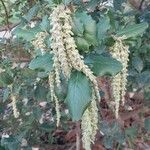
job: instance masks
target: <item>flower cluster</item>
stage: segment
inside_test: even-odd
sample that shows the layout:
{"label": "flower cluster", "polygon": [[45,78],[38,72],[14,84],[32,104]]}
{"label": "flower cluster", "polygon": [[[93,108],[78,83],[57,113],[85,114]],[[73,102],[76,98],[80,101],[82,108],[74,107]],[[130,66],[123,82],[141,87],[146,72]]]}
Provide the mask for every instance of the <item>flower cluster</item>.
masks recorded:
{"label": "flower cluster", "polygon": [[[51,21],[51,28],[52,26],[51,33],[51,47],[53,55],[54,65],[53,63],[54,71],[54,79],[58,87],[59,87],[61,82],[60,79],[60,74],[62,73],[66,79],[69,79],[72,70],[74,69],[82,72],[88,77],[92,84],[92,97],[90,106],[86,109],[83,115],[82,120],[81,127],[83,132],[82,137],[83,145],[86,150],[90,150],[91,143],[93,143],[95,139],[96,131],[97,133],[98,113],[98,109],[96,103],[96,99],[100,100],[99,91],[97,82],[96,78],[93,74],[93,73],[87,65],[85,65],[83,58],[84,57],[79,54],[74,38],[73,37],[72,26],[71,11],[63,5],[57,5],[59,6],[55,7],[50,17]],[[51,95],[53,95],[53,99],[55,94],[53,90],[51,90]]]}
{"label": "flower cluster", "polygon": [[115,76],[113,77],[112,84],[112,88],[113,94],[115,101],[115,110],[116,118],[118,118],[118,114],[120,102],[121,100],[124,105],[125,98],[124,98],[126,90],[127,79],[128,73],[127,74],[128,70],[127,69],[128,65],[129,57],[128,59],[129,55],[129,51],[128,48],[129,48],[128,46],[124,44],[123,40],[127,38],[123,36],[124,37],[114,37],[115,41],[115,44],[114,45],[110,50],[112,57],[116,59],[121,62],[123,67],[122,71]]}
{"label": "flower cluster", "polygon": [[95,136],[97,132],[98,128],[97,126],[98,122],[98,109],[96,103],[96,97],[94,91],[92,93],[92,97],[91,104],[85,111],[82,117],[81,127],[82,131],[82,136],[83,146],[86,150],[90,150],[91,148],[91,143],[94,143],[95,139]]}
{"label": "flower cluster", "polygon": [[85,65],[83,58],[84,57],[80,55],[77,49],[77,46],[76,46],[74,38],[72,36],[74,35],[72,31],[70,30],[72,29],[71,22],[71,18],[70,13],[72,13],[68,10],[66,10],[66,13],[64,17],[64,24],[63,28],[64,34],[64,41],[66,46],[66,50],[68,57],[70,63],[72,67],[73,68],[79,71],[81,71],[89,78],[93,85],[93,87],[95,90],[98,101],[100,99],[99,94],[98,85],[96,79],[96,78],[93,74],[93,73],[87,65]]}
{"label": "flower cluster", "polygon": [[62,72],[64,76],[68,79],[70,77],[71,71],[71,65],[70,67],[69,63],[63,38],[64,33],[63,32],[63,27],[62,18],[63,12],[65,16],[65,14],[63,5],[61,5],[55,8],[50,16],[51,20],[51,27],[52,25],[51,34],[51,44],[52,52],[54,55],[54,66],[53,66],[55,70],[56,81],[58,88],[60,84],[60,77],[59,77],[61,72]]}
{"label": "flower cluster", "polygon": [[35,38],[32,42],[33,46],[36,48],[41,50],[42,54],[46,53],[45,52],[46,47],[44,43],[45,37],[46,39],[47,33],[45,32],[40,32],[36,34]]}
{"label": "flower cluster", "polygon": [[74,38],[72,36],[74,35],[71,29],[72,29],[71,22],[71,11],[63,6],[64,5],[60,5],[56,7],[51,15],[51,24],[52,28],[51,33],[51,44],[52,52],[54,55],[54,64],[56,80],[56,83],[60,84],[60,78],[56,76],[60,75],[61,71],[63,73],[65,77],[69,78],[70,74],[72,69],[77,69],[75,70],[81,71],[88,77],[93,84],[93,86],[96,92],[98,99],[100,99],[99,94],[98,87],[97,83],[96,78],[93,74],[93,73],[89,68],[88,66],[84,64],[83,58],[84,57],[80,55],[77,49]]}
{"label": "flower cluster", "polygon": [[19,117],[19,113],[17,109],[16,102],[16,96],[12,95],[11,94],[12,106],[13,114],[15,118],[18,118]]}
{"label": "flower cluster", "polygon": [[[15,94],[11,94],[10,96],[12,109],[14,117],[17,118],[19,117],[19,113],[17,109],[16,100],[16,95]],[[10,85],[9,86],[11,93],[13,93],[13,88],[12,84]]]}
{"label": "flower cluster", "polygon": [[55,89],[54,84],[54,74],[52,71],[49,75],[49,81],[50,89],[51,101],[54,101],[55,103],[56,118],[56,123],[57,121],[56,125],[58,128],[60,121],[60,116],[61,118],[60,112],[60,108],[58,99],[56,95],[55,96],[54,87]]}

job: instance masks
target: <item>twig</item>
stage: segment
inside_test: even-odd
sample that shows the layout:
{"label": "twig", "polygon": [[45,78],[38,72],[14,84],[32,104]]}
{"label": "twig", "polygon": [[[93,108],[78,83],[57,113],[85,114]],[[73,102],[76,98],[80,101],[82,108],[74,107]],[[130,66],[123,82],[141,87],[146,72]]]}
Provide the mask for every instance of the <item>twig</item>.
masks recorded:
{"label": "twig", "polygon": [[21,62],[19,63],[24,62],[30,62],[32,60],[29,58],[15,58],[11,60],[14,62]]}
{"label": "twig", "polygon": [[[9,27],[10,31],[21,23],[21,21],[17,22],[19,23],[11,24],[9,24]],[[8,26],[2,26],[4,27],[0,27],[0,32],[5,31],[8,29]],[[38,17],[31,19],[31,21],[41,21],[42,19]]]}
{"label": "twig", "polygon": [[139,7],[139,10],[142,10],[142,7],[145,0],[142,0]]}
{"label": "twig", "polygon": [[[9,29],[10,31],[15,27],[21,23],[19,22],[15,24],[9,24]],[[4,26],[0,28],[0,32],[5,31],[8,29],[8,25],[6,26]]]}
{"label": "twig", "polygon": [[[129,119],[133,117],[134,117],[141,112],[144,113],[149,113],[149,108],[147,107],[142,106],[144,107],[139,107],[139,108],[130,112],[122,113],[120,113],[119,118],[117,120],[119,124],[123,127],[124,127],[124,122]],[[116,121],[116,119],[109,119],[108,122],[110,123],[114,121]]]}
{"label": "twig", "polygon": [[146,107],[142,106],[137,109],[130,112],[122,113],[121,112],[120,117],[122,120],[126,120],[136,115],[137,114],[141,113],[139,112],[146,113],[150,111],[148,107],[144,106]]}
{"label": "twig", "polygon": [[76,146],[75,142],[69,149],[69,150],[73,150]]}
{"label": "twig", "polygon": [[108,78],[99,78],[99,85],[101,88],[101,89],[104,93],[104,98],[106,102],[106,103],[111,110],[112,110],[112,105],[111,107],[110,101],[113,99],[111,93],[110,83],[110,79]]}
{"label": "twig", "polygon": [[7,30],[11,30],[9,28],[9,17],[7,9],[3,0],[0,0],[3,6],[5,11],[6,19]]}
{"label": "twig", "polygon": [[78,122],[80,121],[76,122],[76,130],[77,128],[76,133],[76,150],[80,150],[80,122]]}

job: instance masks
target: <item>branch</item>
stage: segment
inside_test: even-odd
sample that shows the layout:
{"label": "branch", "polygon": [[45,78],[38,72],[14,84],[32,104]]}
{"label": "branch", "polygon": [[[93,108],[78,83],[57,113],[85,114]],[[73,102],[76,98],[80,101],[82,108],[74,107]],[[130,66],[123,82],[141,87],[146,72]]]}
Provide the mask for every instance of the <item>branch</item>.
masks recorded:
{"label": "branch", "polygon": [[[13,24],[9,24],[9,27],[10,31],[22,22],[20,21],[17,23]],[[0,32],[5,31],[8,29],[8,26],[4,26],[0,28]],[[31,19],[31,21],[41,21],[42,19],[38,17]]]}
{"label": "branch", "polygon": [[76,122],[76,130],[77,128],[76,135],[76,150],[80,150],[80,122]]}
{"label": "branch", "polygon": [[16,58],[12,59],[13,62],[22,63],[23,62],[27,62],[27,63],[31,61],[31,59],[29,58],[25,58],[21,57],[23,58]]}
{"label": "branch", "polygon": [[15,27],[20,24],[20,22],[15,24],[10,24],[2,27],[0,28],[0,32],[5,31],[9,30],[8,29],[8,25],[9,27],[10,32],[14,27]]}
{"label": "branch", "polygon": [[145,0],[142,0],[139,7],[139,10],[142,10],[142,7]]}
{"label": "branch", "polygon": [[0,0],[3,6],[5,11],[6,19],[7,30],[11,30],[9,28],[9,19],[8,21],[9,17],[8,12],[4,2],[3,0]]}

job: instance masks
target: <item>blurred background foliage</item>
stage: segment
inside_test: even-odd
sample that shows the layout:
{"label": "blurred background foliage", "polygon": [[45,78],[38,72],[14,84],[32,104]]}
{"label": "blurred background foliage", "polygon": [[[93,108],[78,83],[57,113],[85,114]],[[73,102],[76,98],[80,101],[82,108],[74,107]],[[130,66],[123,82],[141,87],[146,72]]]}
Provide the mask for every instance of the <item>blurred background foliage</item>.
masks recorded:
{"label": "blurred background foliage", "polygon": [[[94,73],[102,79],[105,78],[109,79],[121,70],[121,64],[109,55],[109,48],[115,43],[111,35],[125,35],[129,38],[125,41],[130,47],[130,54],[128,84],[128,91],[126,99],[125,109],[121,108],[121,114],[125,118],[132,113],[135,115],[123,120],[124,124],[114,121],[114,116],[109,115],[110,109],[106,107],[106,102],[101,102],[100,107],[101,115],[99,133],[99,139],[101,144],[104,149],[124,149],[126,148],[137,149],[136,141],[139,141],[145,144],[145,150],[148,146],[150,127],[150,117],[147,111],[150,105],[150,16],[150,4],[148,0],[116,0],[112,1],[106,0],[0,0],[0,142],[0,150],[30,150],[34,146],[38,145],[45,149],[43,145],[50,144],[64,145],[68,142],[65,137],[69,132],[74,130],[75,124],[70,121],[71,117],[64,102],[67,94],[67,82],[63,80],[61,89],[55,89],[61,102],[61,125],[58,130],[55,124],[55,106],[50,100],[49,86],[47,80],[48,74],[52,69],[52,57],[49,53],[50,49],[50,34],[44,39],[48,49],[43,55],[40,49],[35,49],[31,43],[37,33],[43,31],[49,32],[50,29],[49,16],[52,10],[52,7],[62,2],[76,12],[72,14],[73,22],[73,31],[75,35],[75,39],[78,49],[85,59],[85,63],[89,65]],[[17,107],[20,113],[19,119],[15,119],[12,112],[10,95],[12,93],[17,95]],[[103,100],[106,93],[102,90],[100,92]],[[108,116],[103,113],[107,110]],[[130,93],[136,96],[130,97]]]}

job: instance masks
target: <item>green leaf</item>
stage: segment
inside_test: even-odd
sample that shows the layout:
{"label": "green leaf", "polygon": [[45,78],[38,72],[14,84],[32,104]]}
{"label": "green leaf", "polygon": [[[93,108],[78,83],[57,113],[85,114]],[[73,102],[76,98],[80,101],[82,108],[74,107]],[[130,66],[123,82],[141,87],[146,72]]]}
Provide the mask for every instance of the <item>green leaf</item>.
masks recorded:
{"label": "green leaf", "polygon": [[141,72],[144,66],[142,59],[139,57],[133,57],[132,60],[132,64],[137,71],[140,72]]}
{"label": "green leaf", "polygon": [[150,118],[146,118],[144,122],[144,128],[148,131],[150,131]]}
{"label": "green leaf", "polygon": [[8,99],[9,95],[9,88],[7,88],[4,90],[3,97],[3,102],[4,102]]}
{"label": "green leaf", "polygon": [[22,142],[22,138],[24,138],[28,132],[29,131],[28,128],[23,131],[19,132],[20,133],[16,135],[15,138],[17,141]]}
{"label": "green leaf", "polygon": [[24,147],[24,149],[22,150],[33,150],[33,148],[28,146],[29,147]]}
{"label": "green leaf", "polygon": [[101,4],[102,0],[88,0],[87,3],[86,8],[88,9],[86,10],[94,11],[96,6],[100,6],[99,5],[100,2]]}
{"label": "green leaf", "polygon": [[17,36],[19,38],[23,38],[25,40],[29,41],[33,40],[36,34],[42,30],[38,27],[33,27],[35,28],[24,29],[20,28],[16,28],[13,32],[13,34]]}
{"label": "green leaf", "polygon": [[91,100],[91,86],[89,81],[85,75],[83,73],[79,72],[73,72],[70,79],[69,80],[68,86],[67,101],[69,108],[69,110],[71,114],[73,120],[77,121],[81,119],[83,113],[90,102]]}
{"label": "green leaf", "polygon": [[92,18],[91,16],[86,13],[88,12],[84,12],[80,13],[77,13],[76,15],[82,22],[83,23],[85,32],[86,32],[92,35],[93,34],[97,35],[96,34],[96,23]]}
{"label": "green leaf", "polygon": [[44,31],[49,31],[50,29],[50,23],[47,15],[46,15],[42,18],[42,22],[40,24],[41,29]]}
{"label": "green leaf", "polygon": [[142,23],[128,26],[125,28],[121,30],[116,33],[117,36],[121,36],[125,35],[127,38],[134,37],[138,35],[139,35],[143,34],[148,27],[148,23],[144,22]]}
{"label": "green leaf", "polygon": [[139,87],[143,87],[147,88],[150,87],[150,71],[146,70],[147,71],[142,71],[142,72],[137,74],[135,78],[139,86]]}
{"label": "green leaf", "polygon": [[47,1],[49,5],[47,6],[52,7],[54,6],[54,4],[53,0],[45,0]]}
{"label": "green leaf", "polygon": [[87,52],[89,51],[89,46],[90,46],[88,42],[83,38],[77,37],[76,39],[75,37],[76,43],[78,50],[81,50]]}
{"label": "green leaf", "polygon": [[76,37],[76,42],[79,50],[85,51],[89,51],[89,48],[91,45],[96,46],[97,42],[96,33],[96,24],[95,20],[93,20],[91,16],[87,14],[87,12],[83,11],[85,12],[76,12],[74,17],[73,32],[75,33]]}
{"label": "green leaf", "polygon": [[52,132],[55,128],[53,124],[45,123],[44,123],[40,125],[39,128],[44,131],[48,132]]}
{"label": "green leaf", "polygon": [[117,10],[121,10],[122,6],[122,3],[126,1],[124,0],[113,0],[113,4],[115,9]]}
{"label": "green leaf", "polygon": [[65,80],[62,80],[61,83],[60,87],[55,86],[55,90],[56,96],[57,96],[59,100],[64,100],[66,98],[67,92],[67,84]]}
{"label": "green leaf", "polygon": [[28,22],[31,21],[32,18],[36,15],[39,10],[39,8],[40,8],[38,4],[35,5],[30,9],[25,17],[24,17]]}
{"label": "green leaf", "polygon": [[65,4],[63,5],[69,5],[72,1],[73,0],[63,0],[61,1]]}
{"label": "green leaf", "polygon": [[105,136],[103,140],[104,144],[104,145],[107,149],[111,149],[113,146],[113,137],[111,136]]}
{"label": "green leaf", "polygon": [[36,106],[32,108],[33,110],[33,117],[38,120],[41,118],[42,112],[40,108]]}
{"label": "green leaf", "polygon": [[89,45],[91,45],[95,46],[97,43],[97,38],[96,40],[95,35],[92,35],[88,33],[85,33],[84,36],[85,40],[87,41]]}
{"label": "green leaf", "polygon": [[35,99],[40,100],[46,100],[46,97],[48,93],[48,89],[45,87],[41,85],[37,85],[37,86],[34,92],[35,98]]}
{"label": "green leaf", "polygon": [[53,0],[53,3],[58,4],[59,4],[63,1],[61,0]]}
{"label": "green leaf", "polygon": [[2,138],[1,141],[1,146],[4,146],[6,149],[11,150],[19,150],[20,149],[19,146],[19,141],[17,141],[14,137],[10,136],[9,138]]}
{"label": "green leaf", "polygon": [[150,107],[150,87],[146,88],[144,90],[144,102],[146,106]]}
{"label": "green leaf", "polygon": [[48,72],[52,71],[53,67],[53,64],[52,55],[48,53],[47,53],[42,56],[38,56],[31,61],[29,65],[29,68],[34,70],[35,69],[42,69],[46,71],[47,72]]}
{"label": "green leaf", "polygon": [[9,85],[12,84],[13,80],[13,77],[8,74],[7,72],[4,72],[0,73],[0,82],[5,85]]}
{"label": "green leaf", "polygon": [[75,35],[80,36],[84,35],[83,34],[84,29],[83,24],[80,19],[74,16],[73,18],[73,22],[72,29]]}
{"label": "green leaf", "polygon": [[24,68],[20,70],[20,74],[22,78],[26,80],[27,79],[31,79],[29,80],[35,79],[37,74],[35,73],[37,72],[28,68]]}
{"label": "green leaf", "polygon": [[104,37],[108,29],[110,29],[110,21],[109,17],[103,16],[105,17],[101,17],[97,25],[97,36],[98,40],[102,41],[100,40],[104,39]]}
{"label": "green leaf", "polygon": [[125,138],[124,133],[120,132],[119,132],[115,134],[114,138],[118,143],[123,144],[125,142]]}
{"label": "green leaf", "polygon": [[138,127],[136,126],[134,127],[130,127],[125,130],[125,135],[128,137],[132,138],[136,138],[138,131]]}
{"label": "green leaf", "polygon": [[0,150],[7,150],[5,148],[0,145]]}
{"label": "green leaf", "polygon": [[2,104],[1,106],[0,104],[0,112],[1,114],[4,113],[5,109]]}
{"label": "green leaf", "polygon": [[96,34],[96,24],[95,20],[93,20],[91,16],[86,13],[88,12],[83,11],[85,12],[80,13],[82,12],[77,12],[76,15],[77,19],[78,17],[82,23],[83,23],[85,32],[89,33],[90,34]]}
{"label": "green leaf", "polygon": [[94,73],[95,75],[100,76],[108,75],[113,76],[117,74],[117,73],[121,71],[122,67],[122,64],[120,62],[113,58],[109,56],[109,57],[104,56],[97,54],[91,54],[85,59],[85,63],[89,65]]}
{"label": "green leaf", "polygon": [[43,71],[44,72],[40,71],[42,72],[38,72],[38,77],[41,78],[45,78],[49,75],[47,73]]}

